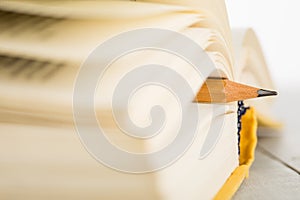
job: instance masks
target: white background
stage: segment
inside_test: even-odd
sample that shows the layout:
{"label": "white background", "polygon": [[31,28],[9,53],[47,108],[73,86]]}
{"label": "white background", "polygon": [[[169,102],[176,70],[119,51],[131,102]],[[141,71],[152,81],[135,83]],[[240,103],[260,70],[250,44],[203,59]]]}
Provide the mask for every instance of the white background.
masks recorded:
{"label": "white background", "polygon": [[276,86],[280,88],[295,87],[299,88],[300,84],[300,14],[300,0],[226,0],[229,19],[231,27],[250,27],[254,29],[260,41],[270,70]]}

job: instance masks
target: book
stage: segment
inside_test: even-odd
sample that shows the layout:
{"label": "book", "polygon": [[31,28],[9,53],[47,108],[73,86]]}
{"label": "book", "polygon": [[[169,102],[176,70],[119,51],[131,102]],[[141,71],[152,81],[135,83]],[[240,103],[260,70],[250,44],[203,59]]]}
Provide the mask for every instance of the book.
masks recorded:
{"label": "book", "polygon": [[[182,1],[145,1],[1,1],[0,6],[0,26],[5,28],[0,35],[0,78],[1,162],[1,185],[0,196],[11,198],[25,198],[104,199],[210,199],[215,197],[222,189],[240,164],[239,160],[237,103],[215,104],[197,104],[192,102],[200,87],[209,76],[217,76],[249,83],[273,89],[272,81],[259,76],[256,69],[267,70],[266,65],[257,66],[263,62],[263,57],[250,56],[250,60],[233,53],[234,48],[238,53],[258,50],[258,44],[253,46],[253,36],[241,36],[242,41],[250,39],[249,45],[233,45],[224,2],[220,0]],[[157,44],[171,48],[173,43],[180,46],[176,50],[180,52],[189,52],[192,56],[205,55],[214,66],[201,76],[191,64],[176,54],[155,49],[146,49],[131,52],[112,62],[95,89],[95,115],[110,144],[132,155],[147,155],[143,163],[113,154],[104,147],[89,139],[93,137],[92,130],[96,127],[87,115],[81,117],[91,107],[83,94],[80,98],[75,96],[79,75],[96,48],[115,37],[141,30],[146,30],[142,41],[152,38],[146,33],[167,33],[154,37]],[[144,65],[155,65],[161,73],[142,71],[132,81],[143,79],[166,81],[171,84],[170,88],[179,88],[180,95],[185,82],[189,85],[194,96],[189,96],[190,102],[181,102],[165,87],[155,84],[135,89],[136,94],[130,96],[130,101],[124,98],[116,99],[128,101],[125,107],[119,100],[112,108],[114,91],[119,88],[118,83],[131,72]],[[159,104],[164,110],[165,121],[158,135],[144,135],[144,138],[124,133],[117,123],[114,114],[114,108],[125,123],[129,120],[143,128],[162,118],[160,113],[151,116],[151,109]],[[187,146],[165,163],[166,155],[159,157],[150,157],[155,153],[165,149],[177,140],[183,121],[189,129],[182,134],[181,139]],[[171,74],[156,66],[168,66],[185,80],[181,85]],[[104,152],[112,162],[103,162],[91,148]],[[265,104],[265,100],[246,102],[250,105],[258,106],[258,110],[267,115],[259,106]],[[177,37],[194,43],[190,45],[173,40]],[[190,51],[193,44],[199,46],[204,51]],[[102,66],[92,65],[90,76]],[[93,79],[85,76],[81,80],[88,85]],[[200,63],[196,63],[201,70],[206,67]],[[85,129],[82,133],[77,119]],[[195,127],[190,126],[190,122],[195,122]],[[196,109],[187,112],[190,107]],[[250,70],[243,70],[245,65]],[[119,42],[120,48],[124,44]],[[244,64],[251,61],[250,65]]]}

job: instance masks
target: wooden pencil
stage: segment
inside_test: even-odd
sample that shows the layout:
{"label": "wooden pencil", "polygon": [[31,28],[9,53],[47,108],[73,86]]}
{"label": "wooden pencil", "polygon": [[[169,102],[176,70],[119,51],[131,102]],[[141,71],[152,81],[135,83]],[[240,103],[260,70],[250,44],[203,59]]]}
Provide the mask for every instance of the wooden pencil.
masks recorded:
{"label": "wooden pencil", "polygon": [[202,86],[196,96],[195,101],[195,102],[204,103],[223,103],[242,100],[259,97],[277,95],[276,91],[267,90],[254,87],[235,82],[222,78],[208,78],[204,84]]}

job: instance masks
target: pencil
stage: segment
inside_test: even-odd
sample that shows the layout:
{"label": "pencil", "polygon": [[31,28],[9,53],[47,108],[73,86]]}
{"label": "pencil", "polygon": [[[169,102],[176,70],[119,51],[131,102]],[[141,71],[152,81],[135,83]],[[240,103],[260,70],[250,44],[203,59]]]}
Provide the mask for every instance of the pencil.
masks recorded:
{"label": "pencil", "polygon": [[223,103],[242,100],[260,97],[268,96],[277,95],[276,91],[267,90],[254,87],[235,82],[222,78],[208,78],[204,84],[202,86],[196,96],[195,101],[195,102],[204,103]]}

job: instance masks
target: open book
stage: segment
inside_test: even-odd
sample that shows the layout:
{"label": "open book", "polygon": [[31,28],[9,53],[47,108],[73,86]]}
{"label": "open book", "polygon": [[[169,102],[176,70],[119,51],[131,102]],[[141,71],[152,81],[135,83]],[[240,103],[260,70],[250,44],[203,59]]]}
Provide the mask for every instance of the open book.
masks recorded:
{"label": "open book", "polygon": [[[0,32],[0,105],[1,135],[0,145],[1,157],[0,174],[1,178],[0,195],[10,198],[50,198],[141,199],[210,199],[214,197],[239,165],[237,115],[237,103],[217,104],[195,104],[193,99],[200,87],[209,76],[217,76],[261,86],[272,89],[271,79],[259,76],[258,69],[268,73],[257,41],[251,30],[245,35],[239,34],[240,39],[233,46],[224,3],[220,0],[181,1],[161,0],[147,1],[1,1],[0,6],[0,25],[5,31]],[[111,61],[94,88],[94,100],[90,101],[84,93],[76,93],[81,86],[85,89],[89,89],[89,84],[96,82],[92,78],[103,66],[96,65],[104,58],[95,53],[101,45],[118,37],[139,30],[145,31],[143,37],[131,37],[118,43],[120,49],[134,41],[147,41],[154,37],[158,47],[171,47],[175,43],[177,52],[168,52],[157,48],[133,49]],[[125,127],[129,122],[143,130],[160,119],[164,121],[157,134],[138,136],[128,133],[116,122],[116,118],[124,120]],[[116,90],[122,88],[119,83],[126,77],[129,83],[140,83],[136,80],[162,80],[171,84],[167,87],[162,87],[160,83],[135,85],[133,92],[128,95],[121,91],[121,96],[114,97]],[[94,121],[104,130],[106,139],[111,145],[128,154],[113,154],[97,140],[93,140]],[[202,70],[208,62],[214,66],[199,74],[188,60],[184,59],[178,52],[189,52],[191,56],[203,55],[207,62],[195,64]],[[182,141],[186,146],[176,153],[167,161],[169,153],[162,156],[151,156],[172,145],[174,141]],[[179,93],[185,92],[183,85],[188,84],[192,92],[184,104],[169,88],[178,88]],[[267,115],[265,100],[247,102],[257,107],[262,113]],[[94,103],[96,121],[90,119],[86,110],[91,108],[90,102]],[[186,43],[180,42],[181,38],[201,47],[202,51],[195,51]],[[164,66],[181,76],[184,83],[179,82],[163,67],[157,66]],[[80,77],[81,70],[89,64],[88,76]],[[153,71],[138,71],[141,66],[155,66]],[[164,111],[152,116],[152,109],[158,105]],[[141,155],[145,155],[143,162],[133,159]],[[178,138],[178,133],[185,124],[185,132]],[[97,153],[108,156],[105,161],[99,158]],[[112,53],[110,49],[101,52],[108,56]],[[119,155],[133,155],[132,160]],[[247,58],[240,52],[251,52]],[[132,78],[129,74],[134,71],[139,72]],[[155,35],[147,33],[158,33],[164,33]],[[235,47],[237,54],[232,53]]]}

